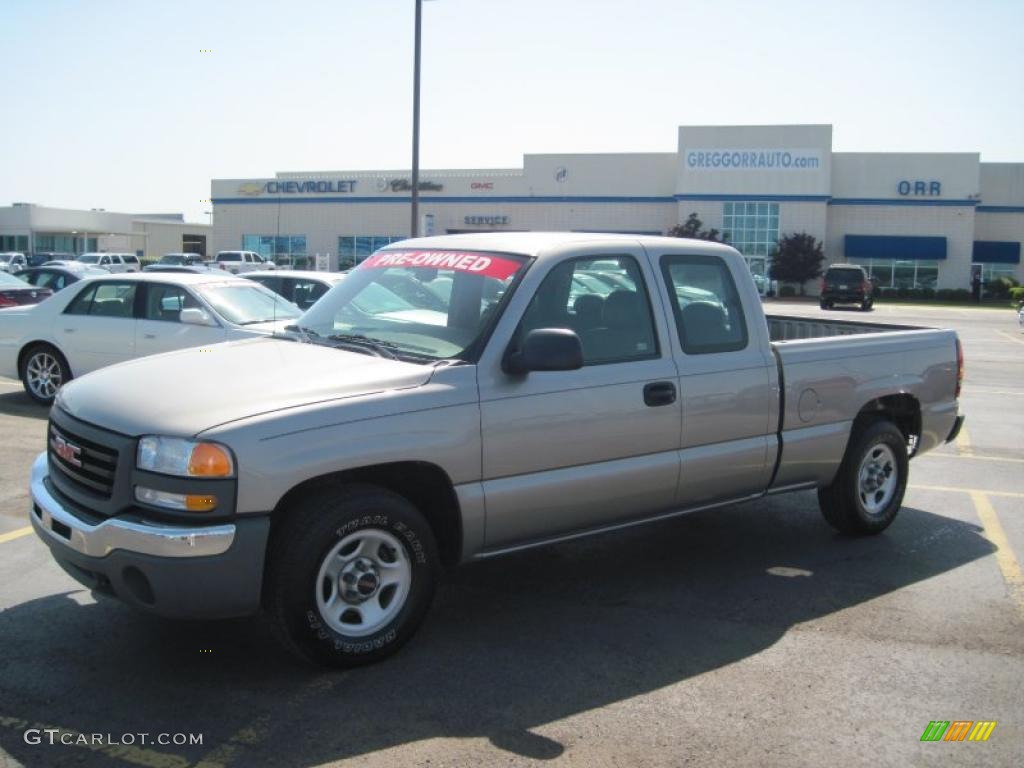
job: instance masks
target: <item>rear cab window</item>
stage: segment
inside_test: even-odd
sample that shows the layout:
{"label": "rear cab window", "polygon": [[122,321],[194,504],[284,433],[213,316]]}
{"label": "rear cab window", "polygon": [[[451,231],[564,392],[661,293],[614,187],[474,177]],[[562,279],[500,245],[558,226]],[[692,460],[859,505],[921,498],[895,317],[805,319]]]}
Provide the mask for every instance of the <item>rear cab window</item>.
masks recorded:
{"label": "rear cab window", "polygon": [[665,255],[660,258],[660,266],[668,291],[682,349],[685,354],[694,355],[744,350],[749,344],[747,325],[742,305],[735,283],[727,265],[720,257],[709,255]]}

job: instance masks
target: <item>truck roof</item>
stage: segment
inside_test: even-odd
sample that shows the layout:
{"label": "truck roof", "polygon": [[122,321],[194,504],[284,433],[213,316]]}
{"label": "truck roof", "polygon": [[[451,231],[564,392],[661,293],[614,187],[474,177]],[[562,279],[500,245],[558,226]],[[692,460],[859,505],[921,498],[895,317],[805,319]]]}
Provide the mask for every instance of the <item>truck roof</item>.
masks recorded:
{"label": "truck roof", "polygon": [[701,250],[710,253],[732,252],[732,248],[726,244],[700,240],[662,236],[588,232],[488,232],[425,237],[398,241],[387,246],[384,250],[410,249],[471,250],[495,251],[541,257],[547,251],[557,248],[591,243],[604,244],[619,242],[657,248],[676,248],[685,247],[689,250]]}

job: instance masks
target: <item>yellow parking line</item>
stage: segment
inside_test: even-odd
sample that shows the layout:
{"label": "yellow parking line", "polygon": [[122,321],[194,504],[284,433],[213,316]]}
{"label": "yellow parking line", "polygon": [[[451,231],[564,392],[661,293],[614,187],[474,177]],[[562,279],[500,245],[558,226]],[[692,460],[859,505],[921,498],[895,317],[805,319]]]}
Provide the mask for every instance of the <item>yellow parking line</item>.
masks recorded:
{"label": "yellow parking line", "polygon": [[995,558],[1012,597],[1018,608],[1024,611],[1024,571],[1012,550],[1002,525],[986,494],[973,491],[970,495],[984,530],[985,537],[996,547]]}
{"label": "yellow parking line", "polygon": [[26,527],[19,529],[0,535],[0,543],[3,543],[21,538],[33,532],[32,526],[26,526]]}
{"label": "yellow parking line", "polygon": [[1010,334],[1000,330],[996,332],[1009,340],[1019,344],[1024,344],[1024,340],[1017,338]]}
{"label": "yellow parking line", "polygon": [[1016,458],[977,455],[972,453],[959,453],[955,454],[935,452],[928,454],[930,458],[962,458],[974,460],[988,461],[1010,463],[1024,463],[1024,459]]}
{"label": "yellow parking line", "polygon": [[1024,498],[1024,493],[1016,492],[988,490],[986,489],[976,489],[963,487],[941,486],[917,485],[908,485],[908,489],[915,490],[946,492],[953,492],[1013,498]]}
{"label": "yellow parking line", "polygon": [[972,456],[972,444],[970,438],[969,433],[965,427],[962,427],[955,441],[956,448],[961,456]]}

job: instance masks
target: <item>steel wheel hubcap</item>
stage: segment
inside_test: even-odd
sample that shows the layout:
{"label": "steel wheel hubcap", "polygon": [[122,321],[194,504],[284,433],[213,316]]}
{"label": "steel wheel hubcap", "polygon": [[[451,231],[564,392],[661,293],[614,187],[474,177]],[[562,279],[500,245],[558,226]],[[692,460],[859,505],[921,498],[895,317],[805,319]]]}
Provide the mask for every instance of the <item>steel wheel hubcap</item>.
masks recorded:
{"label": "steel wheel hubcap", "polygon": [[26,367],[26,376],[28,385],[32,393],[41,398],[53,398],[63,382],[62,373],[57,359],[51,354],[43,352],[34,355],[30,358]]}
{"label": "steel wheel hubcap", "polygon": [[330,628],[343,635],[359,637],[371,635],[389,624],[401,610],[408,597],[412,582],[412,571],[410,559],[403,543],[389,532],[379,529],[365,529],[345,536],[327,554],[322,561],[315,584],[316,602],[321,617]]}
{"label": "steel wheel hubcap", "polygon": [[876,444],[867,451],[861,463],[858,475],[859,479],[858,494],[863,507],[869,514],[880,514],[890,502],[895,494],[898,478],[898,471],[895,454],[887,444]]}

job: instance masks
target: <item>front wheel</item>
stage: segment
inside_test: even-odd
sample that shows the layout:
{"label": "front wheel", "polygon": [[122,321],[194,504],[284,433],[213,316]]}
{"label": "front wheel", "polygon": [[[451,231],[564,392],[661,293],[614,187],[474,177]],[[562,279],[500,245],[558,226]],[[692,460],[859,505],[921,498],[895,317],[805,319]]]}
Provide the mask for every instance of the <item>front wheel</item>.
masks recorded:
{"label": "front wheel", "polygon": [[31,348],[25,356],[21,372],[22,383],[27,394],[36,402],[43,405],[51,405],[60,387],[72,378],[69,366],[59,351],[47,344],[40,344]]}
{"label": "front wheel", "polygon": [[907,483],[909,467],[907,441],[898,428],[890,421],[877,418],[863,423],[852,436],[838,472],[832,484],[818,491],[819,506],[827,522],[843,533],[854,535],[867,535],[879,533],[887,528],[895,518],[901,506]]}
{"label": "front wheel", "polygon": [[312,494],[282,511],[283,522],[272,532],[264,599],[271,622],[284,645],[299,657],[322,665],[345,668],[380,660],[397,651],[415,632],[430,606],[438,579],[439,560],[433,534],[425,519],[406,498],[384,489],[365,485],[352,485]]}

